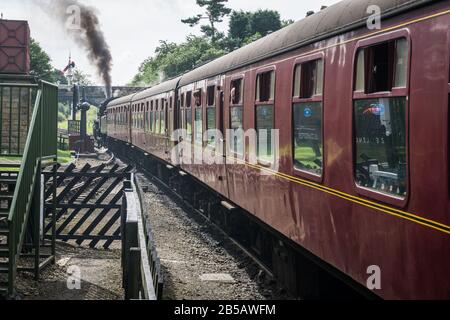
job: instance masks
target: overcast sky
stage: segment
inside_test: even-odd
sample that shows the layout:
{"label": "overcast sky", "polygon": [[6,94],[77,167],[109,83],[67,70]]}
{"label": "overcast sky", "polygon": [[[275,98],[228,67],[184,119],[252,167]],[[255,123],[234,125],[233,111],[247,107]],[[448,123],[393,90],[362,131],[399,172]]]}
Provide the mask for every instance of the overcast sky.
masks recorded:
{"label": "overcast sky", "polygon": [[[80,2],[97,7],[100,13],[100,20],[107,40],[111,48],[114,61],[112,76],[114,85],[125,85],[133,78],[143,60],[152,55],[160,40],[179,42],[183,41],[188,34],[200,34],[199,28],[191,28],[179,20],[200,13],[200,8],[196,6],[196,0],[80,0]],[[32,5],[32,0],[0,0],[0,10],[6,19],[23,19],[29,21],[32,35],[50,55],[56,68],[63,69],[67,63],[69,51],[80,69],[93,75],[92,81],[99,82],[95,69],[86,57],[86,53],[67,37],[59,25],[55,23],[41,10]],[[229,0],[228,6],[235,10],[243,10],[272,9],[280,12],[282,19],[292,19],[297,21],[305,17],[307,11],[311,10],[318,11],[322,5],[331,5],[339,0]],[[225,21],[220,27],[223,32],[228,28]]]}

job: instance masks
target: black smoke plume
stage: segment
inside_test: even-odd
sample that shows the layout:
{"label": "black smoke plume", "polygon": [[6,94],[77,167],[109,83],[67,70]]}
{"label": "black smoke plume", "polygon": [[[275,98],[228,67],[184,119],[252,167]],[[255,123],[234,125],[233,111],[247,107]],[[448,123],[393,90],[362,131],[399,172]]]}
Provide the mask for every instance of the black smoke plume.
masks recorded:
{"label": "black smoke plume", "polygon": [[53,1],[35,0],[35,2],[49,14],[53,20],[55,18],[60,22],[67,33],[71,37],[86,50],[89,59],[93,62],[97,69],[99,75],[102,79],[106,87],[107,97],[111,98],[112,84],[111,72],[112,66],[112,57],[110,48],[101,29],[100,22],[98,16],[98,9],[81,3],[77,0],[61,0]]}

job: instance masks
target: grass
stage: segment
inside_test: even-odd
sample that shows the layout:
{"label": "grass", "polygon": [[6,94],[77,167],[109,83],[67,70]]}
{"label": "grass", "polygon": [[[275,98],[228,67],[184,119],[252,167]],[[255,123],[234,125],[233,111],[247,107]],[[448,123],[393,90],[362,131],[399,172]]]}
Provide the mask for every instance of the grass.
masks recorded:
{"label": "grass", "polygon": [[58,150],[58,162],[61,164],[65,164],[71,162],[72,160],[70,151],[68,151]]}
{"label": "grass", "polygon": [[[295,150],[295,160],[299,161],[302,165],[311,167],[313,169],[317,169],[319,168],[315,161],[318,160],[322,161],[322,157],[317,157],[314,151],[311,147],[297,147]],[[321,149],[321,154],[322,152],[322,147]]]}
{"label": "grass", "polygon": [[[58,158],[58,162],[61,164],[65,164],[71,162],[72,160],[71,154],[70,151],[68,151],[58,150],[57,154]],[[0,163],[4,162],[8,163],[10,161],[22,161],[22,157],[14,156],[1,156],[0,159]],[[3,167],[5,168],[0,168],[0,171],[9,172],[15,172],[19,171],[19,168],[11,167]]]}
{"label": "grass", "polygon": [[[91,107],[87,114],[87,132],[89,135],[93,135],[93,129],[94,121],[97,119],[98,109],[94,107]],[[58,124],[58,128],[60,129],[67,130],[68,128],[68,120],[71,119],[71,115],[70,118],[59,122]],[[77,120],[81,120],[81,112],[77,112]]]}

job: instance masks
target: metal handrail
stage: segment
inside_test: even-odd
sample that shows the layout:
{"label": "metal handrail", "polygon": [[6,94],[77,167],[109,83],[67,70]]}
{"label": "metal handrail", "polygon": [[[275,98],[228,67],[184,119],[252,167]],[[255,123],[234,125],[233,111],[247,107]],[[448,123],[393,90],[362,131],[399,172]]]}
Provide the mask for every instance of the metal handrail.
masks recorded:
{"label": "metal handrail", "polygon": [[[52,157],[56,159],[57,155],[57,143],[56,139],[57,123],[57,87],[48,83],[41,81],[37,93],[32,118],[30,124],[21,165],[8,218],[9,226],[9,267],[8,290],[11,295],[14,291],[14,285],[17,268],[17,259],[19,258],[23,243],[29,215],[32,206],[32,202],[35,188],[40,179],[41,161],[43,157]],[[40,208],[34,208],[36,211]]]}

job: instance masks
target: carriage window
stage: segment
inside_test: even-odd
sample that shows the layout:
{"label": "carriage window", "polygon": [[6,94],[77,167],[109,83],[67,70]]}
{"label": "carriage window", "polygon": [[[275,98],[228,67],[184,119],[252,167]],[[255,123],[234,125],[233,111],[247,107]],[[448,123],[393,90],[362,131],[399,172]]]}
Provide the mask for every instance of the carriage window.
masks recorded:
{"label": "carriage window", "polygon": [[266,162],[272,162],[274,154],[273,155],[272,134],[274,115],[273,106],[271,105],[256,106],[256,120],[257,142],[257,153],[258,159],[262,160]]}
{"label": "carriage window", "polygon": [[149,130],[149,119],[148,121],[149,113],[149,102],[147,102],[145,103],[144,112],[144,130],[147,131]]}
{"label": "carriage window", "polygon": [[357,67],[355,81],[355,91],[363,91],[367,94],[381,92],[391,91],[395,87],[405,87],[406,83],[408,60],[408,44],[405,38],[389,41],[371,46],[360,50],[357,55]]}
{"label": "carriage window", "polygon": [[185,96],[183,92],[181,95],[180,101],[181,105],[181,107],[185,107]]}
{"label": "carriage window", "polygon": [[354,110],[356,156],[356,181],[358,185],[384,193],[402,197],[406,195],[406,163],[407,159],[406,150],[406,97],[396,97],[392,98],[366,99],[355,101]]}
{"label": "carriage window", "polygon": [[239,106],[231,107],[231,123],[232,137],[230,137],[230,147],[231,151],[238,154],[243,155],[244,152],[243,147],[244,132],[243,131],[243,107]]}
{"label": "carriage window", "polygon": [[186,128],[186,132],[187,136],[186,139],[190,142],[192,142],[192,108],[187,108],[186,110],[185,108]]}
{"label": "carriage window", "polygon": [[243,79],[236,79],[231,82],[231,86],[230,99],[232,105],[237,105],[242,103],[242,95],[243,83]]}
{"label": "carriage window", "polygon": [[179,111],[179,115],[178,115],[179,117],[178,122],[179,120],[179,125],[181,128],[182,129],[186,129],[185,119],[186,121],[184,114],[185,116],[185,110],[184,108],[180,108]]}
{"label": "carriage window", "polygon": [[321,176],[323,168],[323,148],[322,125],[322,102],[313,102],[311,103],[299,103],[294,105],[294,164],[296,168],[302,170]]}
{"label": "carriage window", "polygon": [[154,111],[151,111],[150,114],[150,132],[154,132]]}
{"label": "carriage window", "polygon": [[207,90],[207,106],[214,106],[215,104],[215,86],[209,86]]}
{"label": "carriage window", "polygon": [[196,108],[195,111],[195,144],[200,145],[200,147],[203,143],[203,128],[202,113],[202,109],[200,108]]}
{"label": "carriage window", "polygon": [[160,110],[160,120],[161,118],[160,125],[160,134],[165,135],[166,131],[166,119],[165,108],[162,108],[161,112]]}
{"label": "carriage window", "polygon": [[355,91],[358,91],[363,92],[365,87],[365,57],[364,50],[360,50],[358,53],[357,59],[357,63],[356,70],[357,68],[356,74],[355,87]]}
{"label": "carriage window", "polygon": [[194,93],[194,99],[195,107],[200,107],[202,104],[202,90],[199,90]]}
{"label": "carriage window", "polygon": [[155,113],[155,132],[156,134],[160,134],[161,123],[160,114],[160,113],[161,112],[157,111]]}
{"label": "carriage window", "polygon": [[190,90],[188,93],[187,91],[186,98],[186,107],[190,107],[192,106],[191,102],[192,98],[192,93]]}
{"label": "carriage window", "polygon": [[310,98],[317,95],[321,95],[323,90],[323,62],[322,58],[317,60],[311,61],[301,64],[297,65],[295,72],[295,79],[294,96],[298,97],[303,99]]}
{"label": "carriage window", "polygon": [[395,69],[395,74],[394,87],[406,87],[407,81],[408,57],[408,52],[409,54],[407,39],[403,38],[396,41],[396,46]]}
{"label": "carriage window", "polygon": [[211,107],[207,108],[207,124],[206,122],[207,129],[206,127],[207,133],[208,145],[213,146],[215,146],[215,140],[216,120],[216,108],[214,107]]}
{"label": "carriage window", "polygon": [[257,77],[257,85],[256,100],[259,102],[265,102],[270,101],[274,99],[275,84],[274,77],[274,71],[270,71],[268,72],[260,73]]}

